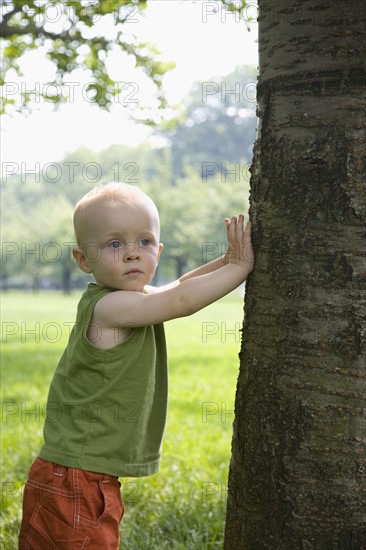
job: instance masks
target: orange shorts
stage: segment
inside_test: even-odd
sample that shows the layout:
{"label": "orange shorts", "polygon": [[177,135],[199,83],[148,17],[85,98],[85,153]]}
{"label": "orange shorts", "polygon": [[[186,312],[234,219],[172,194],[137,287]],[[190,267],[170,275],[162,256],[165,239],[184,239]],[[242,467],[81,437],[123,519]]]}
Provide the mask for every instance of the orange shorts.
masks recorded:
{"label": "orange shorts", "polygon": [[120,490],[120,484],[117,477],[105,474],[96,473],[59,465],[37,458],[30,469],[28,481],[25,486],[23,501],[23,515],[19,538],[19,550],[119,550],[119,524],[122,518],[124,510]]}

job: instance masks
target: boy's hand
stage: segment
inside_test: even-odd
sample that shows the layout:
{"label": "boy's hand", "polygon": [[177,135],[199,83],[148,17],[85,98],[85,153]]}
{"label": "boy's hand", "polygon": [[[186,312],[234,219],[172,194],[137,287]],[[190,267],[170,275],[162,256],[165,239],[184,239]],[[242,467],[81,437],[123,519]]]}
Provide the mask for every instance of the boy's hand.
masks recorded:
{"label": "boy's hand", "polygon": [[244,232],[243,230],[244,216],[240,214],[238,218],[234,216],[230,219],[225,217],[225,222],[227,231],[228,247],[225,256],[225,264],[230,263],[245,265],[247,271],[249,269],[248,274],[253,270],[254,264],[254,254],[251,239],[251,223],[248,222]]}

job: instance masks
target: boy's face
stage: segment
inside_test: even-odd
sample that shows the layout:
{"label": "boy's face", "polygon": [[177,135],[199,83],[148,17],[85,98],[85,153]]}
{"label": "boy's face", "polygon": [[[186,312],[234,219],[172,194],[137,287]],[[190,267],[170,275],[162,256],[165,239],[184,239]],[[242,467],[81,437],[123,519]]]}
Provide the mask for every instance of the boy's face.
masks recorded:
{"label": "boy's face", "polygon": [[143,292],[144,286],[150,282],[155,272],[163,246],[159,241],[159,221],[156,211],[151,204],[143,199],[137,199],[135,204],[116,203],[112,204],[101,201],[89,206],[87,227],[84,228],[83,233],[88,236],[83,238],[83,244],[75,256],[80,268],[84,271],[93,274],[98,284],[120,290],[126,290]]}

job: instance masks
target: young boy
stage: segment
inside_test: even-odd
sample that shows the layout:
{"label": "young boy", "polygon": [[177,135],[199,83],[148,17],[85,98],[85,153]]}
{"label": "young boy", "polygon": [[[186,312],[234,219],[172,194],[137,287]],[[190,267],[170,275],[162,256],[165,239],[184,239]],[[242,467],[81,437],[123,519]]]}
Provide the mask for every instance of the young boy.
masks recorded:
{"label": "young boy", "polygon": [[78,202],[74,214],[74,225],[77,244],[73,255],[81,270],[94,276],[96,282],[89,284],[79,303],[76,321],[67,346],[54,374],[48,397],[43,446],[31,468],[25,488],[19,546],[20,550],[75,550],[80,549],[117,550],[119,546],[119,526],[124,510],[121,498],[118,477],[151,475],[158,471],[167,407],[167,364],[163,322],[192,314],[222,297],[240,285],[252,270],[254,265],[249,223],[243,233],[243,216],[225,219],[229,247],[223,257],[192,271],[170,284],[157,288],[147,286],[154,275],[164,246],[160,242],[159,216],[154,202],[138,188],[125,184],[110,184],[93,189]]}

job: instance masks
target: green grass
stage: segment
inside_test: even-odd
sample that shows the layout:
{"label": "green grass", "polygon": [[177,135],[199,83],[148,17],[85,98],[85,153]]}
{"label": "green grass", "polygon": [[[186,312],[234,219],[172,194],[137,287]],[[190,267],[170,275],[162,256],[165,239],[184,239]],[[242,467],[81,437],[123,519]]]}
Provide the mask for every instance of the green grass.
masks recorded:
{"label": "green grass", "polygon": [[[191,317],[166,323],[170,380],[168,421],[164,439],[162,466],[159,474],[150,477],[121,479],[126,512],[121,525],[121,547],[130,550],[179,550],[222,549],[226,502],[226,490],[231,441],[235,390],[238,371],[238,356],[242,315],[242,297],[235,292]],[[75,315],[78,293],[66,297],[55,292],[37,294],[13,292],[2,296],[2,354],[1,371],[2,393],[2,452],[1,463],[2,484],[1,507],[2,521],[0,545],[4,550],[17,550],[17,535],[21,514],[22,490],[32,460],[36,457],[42,442],[43,412],[49,385],[54,369],[66,342]]]}

